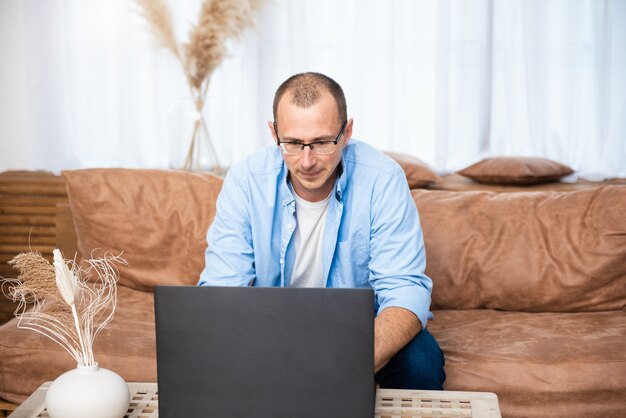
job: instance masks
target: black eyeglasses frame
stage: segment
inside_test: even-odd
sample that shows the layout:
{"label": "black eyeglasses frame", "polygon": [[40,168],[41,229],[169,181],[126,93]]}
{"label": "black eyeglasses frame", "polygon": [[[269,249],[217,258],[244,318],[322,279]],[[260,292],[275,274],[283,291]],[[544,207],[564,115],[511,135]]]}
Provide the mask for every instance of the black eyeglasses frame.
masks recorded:
{"label": "black eyeglasses frame", "polygon": [[[302,142],[296,141],[281,141],[278,135],[277,126],[277,122],[275,121],[273,122],[274,132],[276,136],[277,141],[277,145],[286,144],[298,144],[301,148],[301,152],[303,152],[305,147],[309,147],[313,152],[317,154],[314,148],[316,144],[332,142],[337,145],[342,136],[347,125],[348,119],[342,125],[340,130],[338,134],[334,140],[326,140],[316,141],[306,144]],[[281,147],[285,153],[285,148]],[[287,154],[290,155],[299,155],[297,154]],[[325,155],[324,153],[320,155]]]}

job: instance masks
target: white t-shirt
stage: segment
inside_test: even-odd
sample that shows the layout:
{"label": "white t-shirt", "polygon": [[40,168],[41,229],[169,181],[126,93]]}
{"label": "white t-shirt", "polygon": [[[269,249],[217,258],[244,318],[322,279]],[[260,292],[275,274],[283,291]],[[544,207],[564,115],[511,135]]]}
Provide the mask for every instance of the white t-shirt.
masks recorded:
{"label": "white t-shirt", "polygon": [[324,228],[329,201],[332,193],[324,200],[316,202],[310,202],[301,198],[294,192],[296,208],[296,228],[294,232],[295,246],[295,261],[290,282],[290,286],[295,287],[315,287],[322,288],[326,286],[322,270],[323,242]]}

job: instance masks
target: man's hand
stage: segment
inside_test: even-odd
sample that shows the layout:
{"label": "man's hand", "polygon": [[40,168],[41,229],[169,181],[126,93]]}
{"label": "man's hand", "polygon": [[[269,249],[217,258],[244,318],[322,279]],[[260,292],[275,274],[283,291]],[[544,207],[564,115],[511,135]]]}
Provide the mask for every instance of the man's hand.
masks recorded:
{"label": "man's hand", "polygon": [[377,372],[386,365],[389,360],[420,332],[421,328],[421,323],[417,316],[412,312],[406,309],[398,307],[388,307],[379,313],[375,320],[375,372]]}

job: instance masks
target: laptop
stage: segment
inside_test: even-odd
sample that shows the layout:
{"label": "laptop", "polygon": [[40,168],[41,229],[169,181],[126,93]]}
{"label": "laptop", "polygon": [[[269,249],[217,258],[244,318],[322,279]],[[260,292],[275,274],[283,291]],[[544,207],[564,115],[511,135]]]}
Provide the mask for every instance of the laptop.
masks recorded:
{"label": "laptop", "polygon": [[322,417],[362,418],[374,416],[375,402],[374,359],[374,292],[370,289],[339,289],[228,287],[156,286],[155,291],[155,305],[159,414],[160,418],[191,417],[241,418]]}

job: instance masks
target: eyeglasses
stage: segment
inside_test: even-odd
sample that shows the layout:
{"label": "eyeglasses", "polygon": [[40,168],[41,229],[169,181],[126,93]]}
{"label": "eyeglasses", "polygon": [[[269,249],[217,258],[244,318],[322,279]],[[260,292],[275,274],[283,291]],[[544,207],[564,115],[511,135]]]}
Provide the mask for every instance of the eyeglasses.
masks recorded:
{"label": "eyeglasses", "polygon": [[300,155],[307,146],[317,155],[331,154],[336,150],[338,142],[342,136],[347,123],[347,119],[343,124],[339,133],[334,140],[324,140],[316,141],[306,144],[300,141],[286,142],[281,141],[277,132],[277,123],[274,121],[274,131],[276,134],[277,141],[285,155]]}

